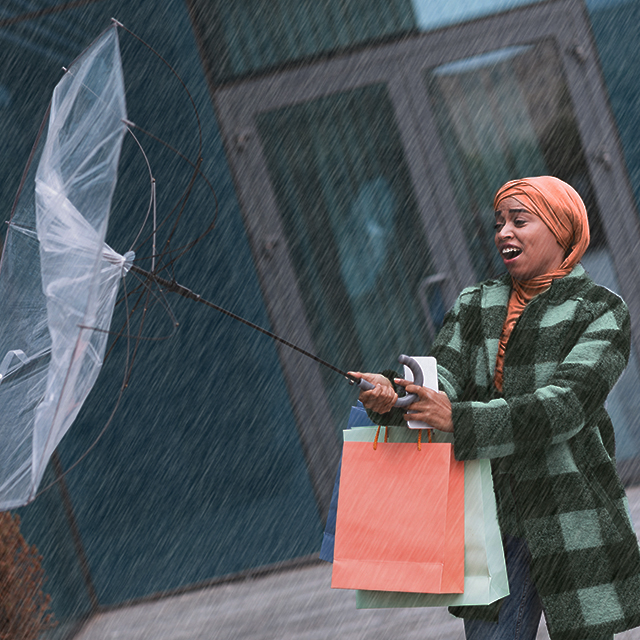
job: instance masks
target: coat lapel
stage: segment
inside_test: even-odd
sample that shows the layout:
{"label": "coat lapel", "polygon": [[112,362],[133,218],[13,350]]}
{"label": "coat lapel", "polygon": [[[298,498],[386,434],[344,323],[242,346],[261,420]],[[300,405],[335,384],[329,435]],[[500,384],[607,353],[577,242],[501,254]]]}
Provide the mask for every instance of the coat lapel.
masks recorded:
{"label": "coat lapel", "polygon": [[499,280],[488,283],[482,287],[481,306],[481,316],[485,360],[487,364],[488,374],[487,379],[492,380],[494,375],[500,336],[506,318],[508,301],[511,289],[510,278],[508,275]]}

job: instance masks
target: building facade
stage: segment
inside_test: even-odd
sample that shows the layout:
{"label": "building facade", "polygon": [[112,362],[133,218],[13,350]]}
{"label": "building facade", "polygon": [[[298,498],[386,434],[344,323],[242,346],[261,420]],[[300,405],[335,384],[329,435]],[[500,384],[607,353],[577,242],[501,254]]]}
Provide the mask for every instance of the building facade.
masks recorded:
{"label": "building facade", "polygon": [[[0,10],[0,112],[5,133],[0,153],[3,214],[5,220],[53,88],[62,71],[115,17],[156,49],[172,65],[191,91],[202,125],[202,167],[216,190],[219,206],[215,230],[175,264],[178,280],[203,296],[302,346],[342,369],[377,369],[391,367],[399,353],[424,354],[461,287],[501,273],[492,238],[492,196],[499,185],[514,177],[551,173],[571,183],[585,198],[593,241],[583,263],[595,280],[620,293],[631,307],[634,347],[630,365],[608,401],[616,430],[619,468],[627,483],[640,482],[640,375],[640,232],[637,203],[640,192],[640,87],[640,3],[636,0],[590,0],[436,2],[432,0],[165,0],[161,2],[13,0]],[[92,393],[47,474],[58,483],[20,511],[25,535],[42,552],[57,618],[72,622],[101,608],[203,584],[252,569],[313,557],[318,551],[339,453],[340,432],[356,393],[339,375],[212,311],[183,300],[169,300],[180,327],[173,336],[166,315],[156,309],[145,328],[153,339],[141,342],[128,387],[109,426],[91,452],[65,476],[106,425],[121,387],[126,350],[114,348]],[[120,32],[129,118],[188,155],[197,153],[197,129],[185,92],[165,66],[131,35]],[[121,253],[127,250],[146,206],[148,188],[134,144],[125,145],[108,243]],[[185,166],[147,139],[158,188],[158,209],[173,207],[184,191]],[[197,236],[216,216],[207,190],[195,190],[179,232],[187,239]]]}

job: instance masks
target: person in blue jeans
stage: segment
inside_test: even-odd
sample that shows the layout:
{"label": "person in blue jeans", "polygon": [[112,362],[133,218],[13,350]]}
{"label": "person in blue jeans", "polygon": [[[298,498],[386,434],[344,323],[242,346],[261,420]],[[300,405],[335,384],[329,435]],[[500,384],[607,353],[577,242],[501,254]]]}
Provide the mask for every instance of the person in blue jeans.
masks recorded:
{"label": "person in blue jeans", "polygon": [[[501,604],[498,623],[480,619],[472,619],[464,620],[465,635],[468,640],[534,640],[540,623],[542,612],[542,605],[535,586],[532,580],[529,567],[530,556],[525,540],[506,535],[504,539],[504,547],[509,583],[510,594]],[[603,637],[613,638],[613,633]]]}
{"label": "person in blue jeans", "polygon": [[[375,385],[372,390],[361,392],[360,399],[374,423],[400,425],[410,418],[454,434],[454,452],[457,460],[490,459],[500,527],[504,540],[511,595],[490,605],[449,607],[452,614],[464,619],[467,640],[534,639],[543,611],[551,640],[582,640],[586,638],[611,638],[613,634],[640,625],[640,554],[622,485],[616,471],[614,430],[604,405],[610,391],[627,364],[630,348],[630,320],[627,306],[617,295],[593,282],[579,263],[589,244],[588,212],[575,189],[557,178],[544,176],[511,181],[499,189],[495,198],[495,243],[507,271],[505,276],[464,289],[448,314],[430,352],[438,361],[439,392],[397,378],[393,372],[360,375]],[[402,390],[419,395],[407,411],[392,407]]]}

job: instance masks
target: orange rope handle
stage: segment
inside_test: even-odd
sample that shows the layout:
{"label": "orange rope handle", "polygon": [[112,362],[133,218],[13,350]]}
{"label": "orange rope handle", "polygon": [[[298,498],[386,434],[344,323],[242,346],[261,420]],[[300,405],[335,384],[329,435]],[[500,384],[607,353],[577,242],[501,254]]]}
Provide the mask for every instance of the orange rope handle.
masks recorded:
{"label": "orange rope handle", "polygon": [[[373,449],[375,450],[377,449],[378,441],[381,427],[382,426],[378,425],[375,437],[373,443]],[[388,441],[388,426],[385,426],[384,442],[387,443]]]}
{"label": "orange rope handle", "polygon": [[[418,450],[421,451],[422,439],[422,429],[418,429],[418,440],[417,444],[418,446]],[[428,441],[428,443],[432,443],[432,429],[427,429]]]}
{"label": "orange rope handle", "polygon": [[[376,450],[378,444],[381,425],[378,425],[377,428],[373,443],[373,449]],[[418,450],[421,451],[422,439],[422,429],[418,429],[418,440],[417,442]],[[389,427],[385,425],[384,442],[388,444],[389,431]],[[428,439],[428,443],[432,443],[432,430],[427,428]]]}

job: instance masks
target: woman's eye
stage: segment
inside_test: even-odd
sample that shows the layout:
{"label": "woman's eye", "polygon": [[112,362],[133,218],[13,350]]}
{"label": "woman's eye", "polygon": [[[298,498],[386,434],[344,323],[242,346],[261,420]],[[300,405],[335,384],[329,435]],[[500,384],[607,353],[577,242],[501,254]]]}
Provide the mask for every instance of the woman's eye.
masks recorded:
{"label": "woman's eye", "polygon": [[494,226],[494,230],[497,232],[499,232],[502,228],[505,225],[502,223],[496,223]]}
{"label": "woman's eye", "polygon": [[522,219],[516,219],[514,222],[515,226],[521,227],[522,226],[527,223],[526,222],[526,221]]}

